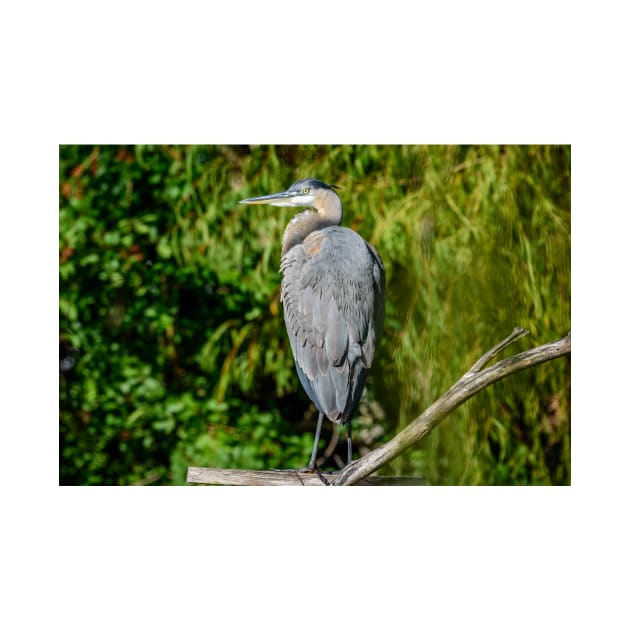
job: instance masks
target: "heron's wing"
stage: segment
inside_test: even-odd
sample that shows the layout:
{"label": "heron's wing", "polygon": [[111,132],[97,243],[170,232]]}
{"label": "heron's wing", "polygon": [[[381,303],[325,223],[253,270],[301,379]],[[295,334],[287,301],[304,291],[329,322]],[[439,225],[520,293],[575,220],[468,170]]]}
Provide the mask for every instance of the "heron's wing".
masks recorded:
{"label": "heron's wing", "polygon": [[311,233],[303,243],[292,248],[283,258],[281,268],[283,275],[281,298],[283,302],[286,326],[300,380],[310,398],[320,410],[333,421],[345,422],[353,413],[359,401],[368,370],[372,363],[377,340],[382,330],[384,309],[384,271],[378,253],[355,233],[348,229],[335,227]]}
{"label": "heron's wing", "polygon": [[374,324],[368,331],[368,341],[365,352],[367,361],[371,367],[377,342],[383,332],[385,309],[385,291],[386,285],[384,265],[378,252],[374,246],[367,242],[366,243],[372,259],[372,271],[374,283]]}

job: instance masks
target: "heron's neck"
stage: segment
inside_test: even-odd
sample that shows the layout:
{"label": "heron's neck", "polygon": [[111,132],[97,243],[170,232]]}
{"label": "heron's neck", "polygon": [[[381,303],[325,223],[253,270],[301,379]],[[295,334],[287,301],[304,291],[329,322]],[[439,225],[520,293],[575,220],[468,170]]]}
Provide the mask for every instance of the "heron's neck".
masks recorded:
{"label": "heron's neck", "polygon": [[283,236],[282,247],[282,257],[293,247],[301,243],[311,232],[331,226],[337,226],[341,224],[342,216],[342,205],[340,200],[336,193],[332,190],[325,193],[318,201],[318,207],[314,210],[306,210],[294,216],[288,224]]}

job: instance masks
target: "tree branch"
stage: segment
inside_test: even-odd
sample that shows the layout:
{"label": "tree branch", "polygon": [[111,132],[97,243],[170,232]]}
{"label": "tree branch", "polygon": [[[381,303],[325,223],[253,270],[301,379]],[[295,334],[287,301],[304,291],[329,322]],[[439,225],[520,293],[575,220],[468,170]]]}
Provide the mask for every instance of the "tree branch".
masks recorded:
{"label": "tree branch", "polygon": [[[483,369],[487,364],[509,345],[527,334],[527,330],[516,327],[510,335],[487,352],[444,394],[391,440],[336,473],[322,473],[329,485],[425,485],[422,478],[369,476],[375,471],[421,440],[455,409],[482,389],[505,377],[532,366],[570,354],[571,350],[570,333],[564,338],[526,351]],[[199,483],[229,485],[322,485],[321,479],[310,470],[279,470],[261,471],[199,468],[189,467],[187,479],[188,483]]]}
{"label": "tree branch", "polygon": [[470,373],[477,373],[504,349],[509,345],[530,333],[529,331],[520,327],[515,327],[512,333],[508,337],[497,344],[482,356],[469,370]]}
{"label": "tree branch", "polygon": [[[270,470],[266,471],[230,469],[204,468],[188,467],[187,483],[220,485],[251,486],[303,485],[316,486],[323,485],[319,477],[312,471],[306,469],[292,470]],[[393,477],[369,476],[358,481],[356,485],[426,485],[426,481],[418,477]],[[339,473],[331,473],[325,472],[322,475],[330,485]]]}
{"label": "tree branch", "polygon": [[335,476],[332,485],[353,485],[399,455],[411,446],[421,440],[447,416],[464,402],[487,386],[507,376],[532,366],[570,354],[571,348],[570,333],[560,340],[542,345],[501,361],[485,369],[481,369],[502,350],[529,332],[520,328],[515,328],[511,335],[487,352],[444,394],[391,440],[346,467]]}

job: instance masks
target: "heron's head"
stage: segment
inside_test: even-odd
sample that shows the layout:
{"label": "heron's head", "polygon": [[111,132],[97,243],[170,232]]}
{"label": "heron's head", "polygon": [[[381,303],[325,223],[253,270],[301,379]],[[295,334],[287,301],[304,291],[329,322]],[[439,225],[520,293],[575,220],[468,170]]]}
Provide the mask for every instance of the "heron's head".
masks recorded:
{"label": "heron's head", "polygon": [[245,204],[268,204],[280,207],[309,207],[318,208],[322,204],[317,202],[332,193],[336,196],[334,190],[335,186],[329,185],[319,180],[311,178],[299,180],[290,186],[286,191],[268,195],[241,200],[240,203]]}

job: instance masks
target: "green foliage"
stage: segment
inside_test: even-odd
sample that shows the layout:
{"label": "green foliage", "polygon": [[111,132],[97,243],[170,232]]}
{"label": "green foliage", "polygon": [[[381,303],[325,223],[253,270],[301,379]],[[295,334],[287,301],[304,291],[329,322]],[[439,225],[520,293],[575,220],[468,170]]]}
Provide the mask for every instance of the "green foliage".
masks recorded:
{"label": "green foliage", "polygon": [[[275,468],[304,466],[310,451],[315,414],[295,375],[279,302],[280,239],[292,209],[238,205],[241,198],[283,190],[299,177],[315,177],[341,186],[345,222],[379,248],[388,274],[386,326],[355,433],[362,451],[392,436],[442,393],[488,349],[518,325],[531,331],[511,352],[556,339],[570,329],[570,147],[460,146],[97,147],[65,146],[60,149],[60,480],[65,484],[184,483],[187,466]],[[570,363],[561,359],[511,377],[482,391],[437,428],[422,445],[389,464],[384,473],[422,475],[432,483],[501,484],[570,483]]]}

